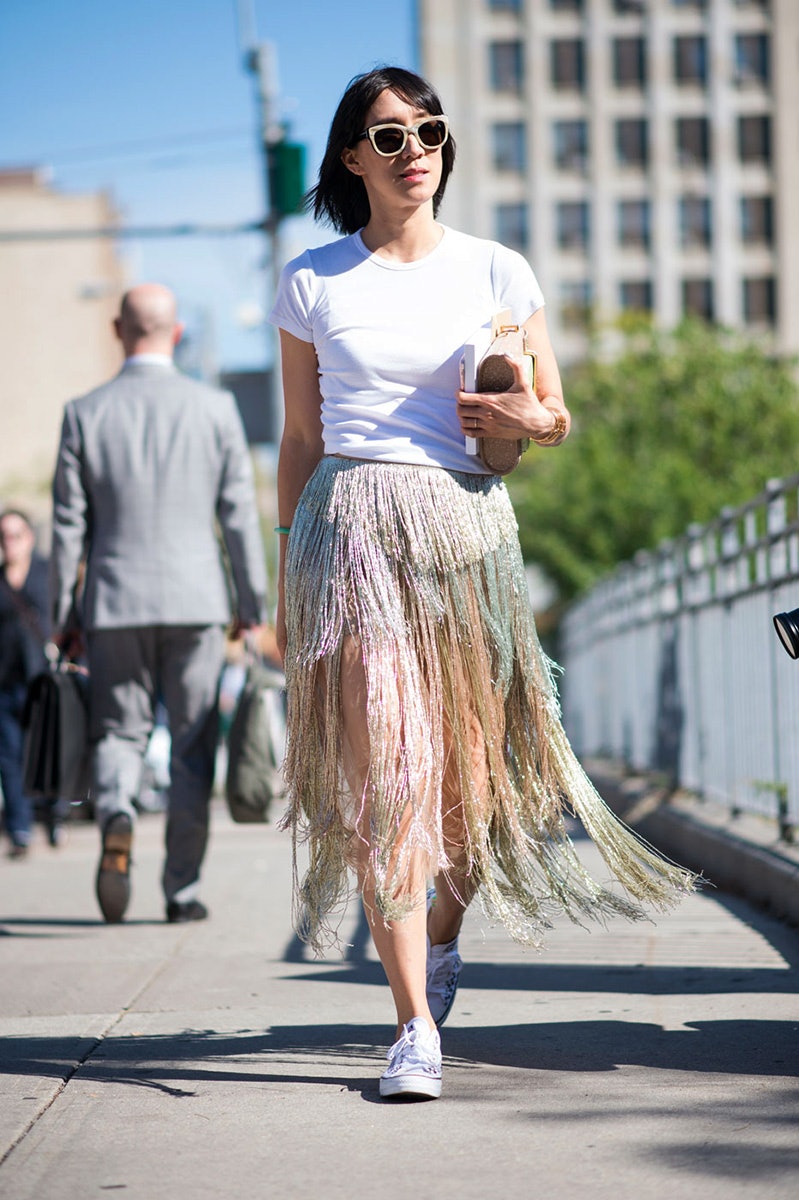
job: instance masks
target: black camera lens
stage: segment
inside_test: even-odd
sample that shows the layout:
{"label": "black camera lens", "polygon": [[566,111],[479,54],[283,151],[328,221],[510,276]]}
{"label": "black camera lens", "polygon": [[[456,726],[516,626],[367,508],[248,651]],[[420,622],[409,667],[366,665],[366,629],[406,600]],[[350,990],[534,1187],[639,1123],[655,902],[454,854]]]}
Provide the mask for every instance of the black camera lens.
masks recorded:
{"label": "black camera lens", "polygon": [[788,654],[794,659],[799,658],[799,608],[790,612],[777,614],[773,618],[774,626]]}

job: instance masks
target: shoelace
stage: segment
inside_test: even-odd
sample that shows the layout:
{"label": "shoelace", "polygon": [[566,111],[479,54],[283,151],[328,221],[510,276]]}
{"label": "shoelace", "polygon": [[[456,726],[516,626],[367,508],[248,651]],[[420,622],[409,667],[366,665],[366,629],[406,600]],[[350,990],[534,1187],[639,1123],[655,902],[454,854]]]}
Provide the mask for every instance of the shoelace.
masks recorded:
{"label": "shoelace", "polygon": [[416,1030],[409,1032],[407,1026],[403,1026],[403,1031],[399,1039],[388,1051],[386,1056],[391,1066],[400,1056],[406,1064],[414,1064],[430,1066],[433,1057],[432,1052],[426,1049]]}

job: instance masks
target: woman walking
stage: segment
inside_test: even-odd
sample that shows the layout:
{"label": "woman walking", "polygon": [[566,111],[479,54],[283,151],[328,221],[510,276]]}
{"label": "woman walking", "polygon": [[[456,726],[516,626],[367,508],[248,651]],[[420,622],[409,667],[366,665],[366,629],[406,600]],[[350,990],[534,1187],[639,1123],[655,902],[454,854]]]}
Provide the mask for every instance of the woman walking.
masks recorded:
{"label": "woman walking", "polygon": [[[28,683],[46,667],[45,646],[49,636],[48,605],[48,564],[36,551],[36,535],[30,517],[20,509],[8,508],[0,512],[0,792],[3,798],[3,825],[10,841],[9,858],[24,860],[29,853],[33,827],[34,807],[24,788],[24,708]],[[54,807],[47,813],[51,844],[57,845],[61,839],[61,817]]]}
{"label": "woman walking", "polygon": [[[612,816],[580,769],[562,729],[550,665],[540,649],[528,603],[515,518],[503,481],[466,450],[465,438],[531,439],[551,451],[568,435],[570,421],[545,323],[542,293],[526,260],[501,245],[462,234],[436,221],[456,152],[440,99],[424,78],[387,66],[354,79],[338,105],[313,198],[315,215],[330,222],[343,238],[300,255],[283,272],[271,319],[280,329],[286,415],[278,471],[281,552],[278,634],[286,665],[289,725],[286,772],[292,803],[285,821],[307,845],[309,863],[296,895],[296,928],[317,949],[333,938],[354,874],[396,1008],[397,1032],[379,1088],[382,1097],[435,1098],[441,1091],[440,1026],[452,1006],[460,971],[458,935],[465,912],[479,888],[484,908],[522,942],[536,944],[559,910],[575,920],[617,913],[637,919],[645,902],[665,908],[693,884],[690,875],[657,857]],[[467,338],[506,308],[525,330],[539,362],[535,388],[517,361],[508,391],[478,394],[459,391],[459,361]],[[624,898],[593,881],[579,862],[565,828],[564,811],[577,814],[627,894]]]}

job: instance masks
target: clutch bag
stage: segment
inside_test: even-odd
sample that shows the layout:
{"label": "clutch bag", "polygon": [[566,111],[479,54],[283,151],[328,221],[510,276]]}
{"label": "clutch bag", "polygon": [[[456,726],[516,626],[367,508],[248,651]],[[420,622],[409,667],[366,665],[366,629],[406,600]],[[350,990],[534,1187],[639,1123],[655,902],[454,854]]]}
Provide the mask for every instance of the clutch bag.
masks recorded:
{"label": "clutch bag", "polygon": [[[515,379],[512,365],[506,356],[524,361],[530,386],[535,390],[536,378],[536,353],[530,349],[526,329],[515,324],[496,322],[491,343],[477,365],[475,392],[507,392],[513,387]],[[492,437],[478,438],[478,454],[485,465],[492,473],[505,475],[514,470],[529,445],[529,438],[511,439]]]}

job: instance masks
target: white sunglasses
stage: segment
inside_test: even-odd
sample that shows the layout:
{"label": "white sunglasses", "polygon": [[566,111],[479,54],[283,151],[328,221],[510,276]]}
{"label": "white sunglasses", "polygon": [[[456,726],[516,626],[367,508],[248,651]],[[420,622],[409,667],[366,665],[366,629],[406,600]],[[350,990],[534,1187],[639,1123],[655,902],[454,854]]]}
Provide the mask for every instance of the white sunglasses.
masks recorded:
{"label": "white sunglasses", "polygon": [[403,152],[409,137],[412,133],[423,150],[439,149],[445,145],[449,137],[448,117],[441,115],[432,117],[427,117],[407,127],[396,123],[377,123],[363,132],[355,139],[356,143],[368,137],[376,153],[384,157],[393,157]]}

